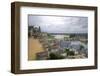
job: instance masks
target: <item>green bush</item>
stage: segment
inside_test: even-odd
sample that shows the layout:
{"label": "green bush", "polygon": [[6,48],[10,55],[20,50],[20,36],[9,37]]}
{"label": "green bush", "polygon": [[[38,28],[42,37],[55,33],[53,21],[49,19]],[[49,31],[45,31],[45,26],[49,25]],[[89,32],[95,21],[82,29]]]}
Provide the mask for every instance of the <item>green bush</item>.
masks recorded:
{"label": "green bush", "polygon": [[67,55],[73,56],[74,55],[75,55],[74,51],[70,51],[66,53],[68,54]]}
{"label": "green bush", "polygon": [[49,54],[49,59],[63,59],[64,57],[63,56],[52,53]]}

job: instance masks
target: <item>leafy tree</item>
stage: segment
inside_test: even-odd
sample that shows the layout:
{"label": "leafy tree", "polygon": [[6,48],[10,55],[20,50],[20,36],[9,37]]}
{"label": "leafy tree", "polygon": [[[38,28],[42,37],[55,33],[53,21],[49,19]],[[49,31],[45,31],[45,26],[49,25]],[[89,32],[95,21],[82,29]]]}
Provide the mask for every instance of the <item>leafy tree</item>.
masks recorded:
{"label": "leafy tree", "polygon": [[83,45],[80,45],[80,50],[81,50],[85,47]]}
{"label": "leafy tree", "polygon": [[70,51],[70,49],[66,48],[65,50],[67,54],[67,56],[70,56],[75,55],[74,51]]}
{"label": "leafy tree", "polygon": [[69,36],[71,37],[69,38],[74,38],[75,36],[75,34],[73,34]]}
{"label": "leafy tree", "polygon": [[67,48],[66,47],[65,51],[68,52],[71,50]]}

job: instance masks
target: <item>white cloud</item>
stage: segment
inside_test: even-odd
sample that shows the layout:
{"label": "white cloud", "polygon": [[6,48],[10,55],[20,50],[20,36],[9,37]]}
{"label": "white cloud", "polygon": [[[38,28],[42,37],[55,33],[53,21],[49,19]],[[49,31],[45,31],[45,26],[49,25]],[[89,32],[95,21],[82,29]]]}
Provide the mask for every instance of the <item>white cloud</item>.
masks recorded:
{"label": "white cloud", "polygon": [[44,32],[53,33],[87,33],[88,29],[88,18],[86,17],[76,17],[68,16],[64,17],[60,16],[41,16],[29,15],[28,19],[29,23],[29,25],[36,25],[40,26],[42,31]]}

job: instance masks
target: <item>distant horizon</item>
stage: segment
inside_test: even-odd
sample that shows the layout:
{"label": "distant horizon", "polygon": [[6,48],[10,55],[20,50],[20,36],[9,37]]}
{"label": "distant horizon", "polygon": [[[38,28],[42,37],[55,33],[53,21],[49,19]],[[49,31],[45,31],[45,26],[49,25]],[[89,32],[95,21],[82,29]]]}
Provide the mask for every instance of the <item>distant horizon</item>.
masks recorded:
{"label": "distant horizon", "polygon": [[50,34],[66,34],[64,35],[69,34],[89,34],[87,33],[47,33]]}

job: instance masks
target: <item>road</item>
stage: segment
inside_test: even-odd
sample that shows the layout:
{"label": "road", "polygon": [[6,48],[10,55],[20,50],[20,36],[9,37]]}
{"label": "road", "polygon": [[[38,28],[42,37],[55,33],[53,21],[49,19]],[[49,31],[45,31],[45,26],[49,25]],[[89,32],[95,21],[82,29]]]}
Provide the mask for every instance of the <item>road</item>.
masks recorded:
{"label": "road", "polygon": [[35,39],[31,37],[31,38],[28,39],[28,60],[35,60],[36,58],[36,53],[41,52],[45,51],[44,50],[42,45],[39,41],[39,39]]}

